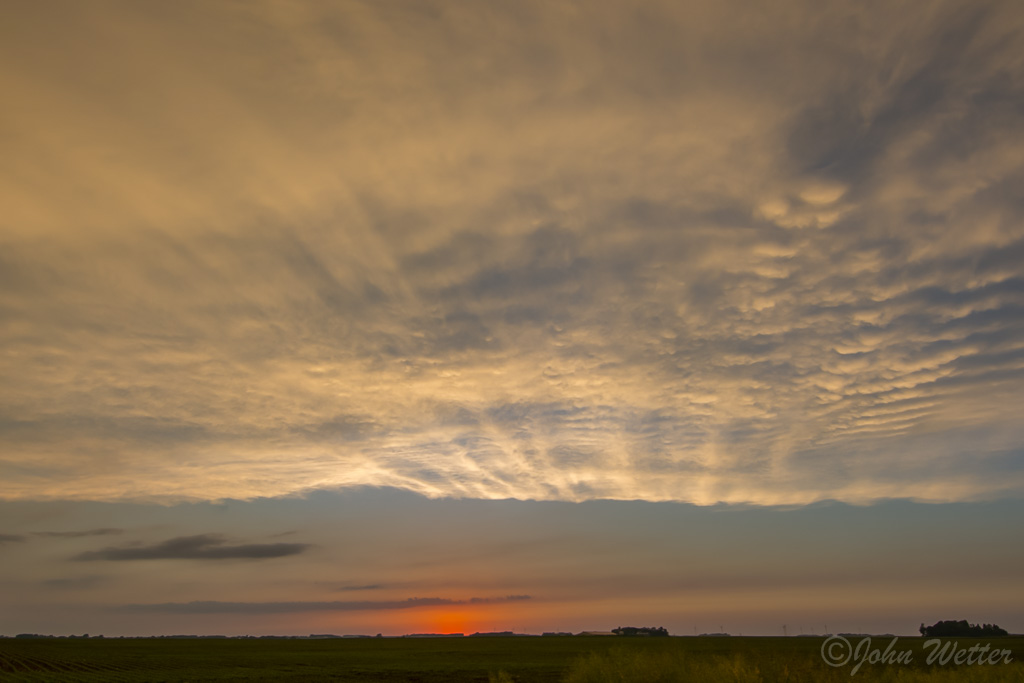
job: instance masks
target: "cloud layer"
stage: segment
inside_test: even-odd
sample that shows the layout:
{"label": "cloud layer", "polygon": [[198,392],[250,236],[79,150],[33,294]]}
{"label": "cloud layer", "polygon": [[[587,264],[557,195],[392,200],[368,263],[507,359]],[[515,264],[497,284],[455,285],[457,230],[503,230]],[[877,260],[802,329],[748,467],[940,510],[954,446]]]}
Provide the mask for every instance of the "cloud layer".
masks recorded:
{"label": "cloud layer", "polygon": [[[943,2],[921,8],[787,2],[762,11],[740,3],[442,5],[297,3],[64,6],[62,14],[25,4],[0,29],[0,80],[10,107],[0,115],[0,349],[0,496],[10,499],[211,499],[292,494],[329,486],[395,486],[432,496],[577,500],[603,498],[780,504],[904,497],[948,502],[1024,493],[1024,376],[1024,56],[1021,14],[1012,3]],[[230,547],[207,544],[194,552],[221,553]]]}
{"label": "cloud layer", "polygon": [[178,537],[149,546],[141,545],[122,547],[109,547],[98,550],[84,552],[76,556],[76,560],[112,560],[116,561],[133,560],[185,559],[215,560],[236,559],[262,559],[283,557],[302,553],[308,548],[308,544],[287,543],[227,545],[225,539],[217,534],[203,534],[199,535]]}
{"label": "cloud layer", "polygon": [[46,531],[32,532],[35,536],[55,538],[78,538],[94,536],[115,535],[121,534],[123,530],[119,528],[97,528],[97,529],[70,531]]}
{"label": "cloud layer", "polygon": [[[1023,547],[1016,541],[1024,500],[942,504],[890,501],[868,506],[824,503],[807,506],[704,506],[636,501],[588,501],[581,503],[452,499],[431,500],[395,489],[351,489],[296,497],[176,504],[0,501],[6,531],[31,540],[0,546],[0,633],[206,634],[413,633],[515,630],[521,632],[605,630],[627,623],[659,624],[678,634],[723,630],[742,634],[782,635],[782,624],[853,632],[913,634],[921,622],[932,623],[950,614],[979,614],[1015,633],[1024,627]],[[32,535],[47,528],[102,528],[130,520],[118,545],[151,548],[170,538],[197,536],[197,530],[216,529],[227,537],[263,542],[291,529],[316,548],[296,556],[262,560],[75,561],[74,553],[98,549],[107,539],[89,538],[43,540]]]}
{"label": "cloud layer", "polygon": [[268,614],[319,611],[359,611],[398,610],[425,607],[443,607],[465,605],[497,604],[530,600],[530,595],[514,595],[505,597],[487,598],[471,598],[467,600],[460,600],[445,598],[411,598],[403,600],[377,601],[278,602],[245,602],[194,601],[187,603],[172,603],[127,605],[121,608],[128,611],[159,612],[182,614],[231,614],[235,613]]}

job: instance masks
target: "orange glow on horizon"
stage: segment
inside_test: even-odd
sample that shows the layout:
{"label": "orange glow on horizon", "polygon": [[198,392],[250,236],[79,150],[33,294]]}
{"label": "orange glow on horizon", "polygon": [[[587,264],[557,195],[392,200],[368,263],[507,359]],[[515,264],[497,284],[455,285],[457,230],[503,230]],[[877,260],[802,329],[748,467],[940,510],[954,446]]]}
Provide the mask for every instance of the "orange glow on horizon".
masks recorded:
{"label": "orange glow on horizon", "polygon": [[434,626],[431,631],[438,633],[466,633],[470,622],[470,616],[463,612],[447,611],[437,614],[434,618]]}
{"label": "orange glow on horizon", "polygon": [[492,631],[501,621],[501,616],[477,609],[455,608],[435,609],[425,610],[419,614],[408,624],[414,632],[443,634],[456,633],[463,633],[467,635],[479,631]]}

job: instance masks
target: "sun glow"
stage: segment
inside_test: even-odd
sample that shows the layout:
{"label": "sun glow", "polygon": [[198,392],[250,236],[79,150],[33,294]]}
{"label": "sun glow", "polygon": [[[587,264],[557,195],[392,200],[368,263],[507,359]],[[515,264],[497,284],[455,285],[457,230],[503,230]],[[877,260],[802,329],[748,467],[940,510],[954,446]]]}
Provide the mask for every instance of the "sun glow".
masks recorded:
{"label": "sun glow", "polygon": [[442,634],[457,633],[470,634],[477,631],[486,631],[491,630],[487,616],[479,613],[475,610],[457,609],[447,609],[443,610],[432,610],[423,614],[421,619],[417,620],[416,625],[421,632],[437,633]]}
{"label": "sun glow", "polygon": [[444,611],[435,615],[432,622],[434,632],[441,633],[464,633],[471,632],[470,627],[471,622],[475,621],[470,614],[462,611]]}

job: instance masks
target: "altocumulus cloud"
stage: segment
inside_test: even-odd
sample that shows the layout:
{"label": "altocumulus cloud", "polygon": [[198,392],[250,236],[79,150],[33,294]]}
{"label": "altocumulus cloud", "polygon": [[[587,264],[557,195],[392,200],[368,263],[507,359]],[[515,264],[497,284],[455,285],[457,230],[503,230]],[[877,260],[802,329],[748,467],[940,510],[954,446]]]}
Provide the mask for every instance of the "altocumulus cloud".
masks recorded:
{"label": "altocumulus cloud", "polygon": [[161,612],[183,614],[226,613],[241,613],[264,614],[315,611],[349,611],[398,610],[422,607],[473,604],[493,604],[524,601],[532,598],[527,595],[510,595],[512,596],[485,598],[472,598],[465,600],[442,598],[412,598],[401,600],[379,601],[336,601],[314,602],[237,602],[197,601],[182,603],[137,604],[121,606],[120,610],[131,611]]}
{"label": "altocumulus cloud", "polygon": [[[759,8],[738,0],[710,3],[542,2],[450,4],[400,0],[383,4],[73,4],[59,14],[22,2],[0,29],[6,98],[1,169],[0,332],[0,495],[7,498],[183,500],[290,495],[319,487],[394,486],[431,496],[573,500],[601,498],[781,504],[908,497],[934,501],[977,500],[1023,493],[1024,395],[1024,15],[1015,3],[948,0],[911,13],[905,4],[784,0]],[[172,548],[98,550],[121,559]],[[218,555],[231,546],[185,544],[185,552]]]}
{"label": "altocumulus cloud", "polygon": [[134,560],[182,559],[216,560],[231,559],[262,559],[283,557],[300,554],[309,548],[309,544],[288,543],[227,545],[223,536],[216,534],[203,534],[191,536],[178,537],[153,545],[145,546],[111,547],[81,553],[73,558],[81,561],[100,560],[129,561]]}

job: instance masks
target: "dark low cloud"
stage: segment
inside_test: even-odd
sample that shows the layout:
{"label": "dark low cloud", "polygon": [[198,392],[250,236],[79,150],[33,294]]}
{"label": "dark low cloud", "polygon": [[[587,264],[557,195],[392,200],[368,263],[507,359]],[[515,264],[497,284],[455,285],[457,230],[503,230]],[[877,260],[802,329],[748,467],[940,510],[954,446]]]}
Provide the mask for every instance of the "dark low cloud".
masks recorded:
{"label": "dark low cloud", "polygon": [[123,529],[117,528],[100,528],[96,529],[75,531],[49,531],[33,532],[33,536],[61,538],[76,538],[92,536],[115,535],[123,533]]}
{"label": "dark low cloud", "polygon": [[27,539],[23,535],[11,534],[0,534],[0,545],[11,543],[21,542]]}
{"label": "dark low cloud", "polygon": [[266,614],[317,611],[354,611],[399,610],[423,607],[475,604],[496,604],[531,600],[531,595],[511,595],[506,597],[474,598],[463,600],[436,597],[386,601],[334,601],[312,602],[244,602],[196,601],[185,603],[170,603],[126,605],[120,608],[127,611],[157,612],[179,614],[218,614],[227,613]]}
{"label": "dark low cloud", "polygon": [[106,577],[91,575],[86,576],[46,579],[41,582],[42,586],[49,589],[67,590],[90,589],[103,584],[109,583],[110,579]]}
{"label": "dark low cloud", "polygon": [[526,595],[508,595],[510,596],[491,598],[470,598],[467,602],[471,604],[492,604],[514,602],[530,600],[532,596]]}
{"label": "dark low cloud", "polygon": [[154,545],[129,547],[110,547],[78,554],[74,559],[86,561],[97,560],[114,560],[191,559],[213,560],[230,559],[266,559],[302,554],[310,544],[288,543],[228,545],[220,534],[201,534],[201,535],[178,537]]}

